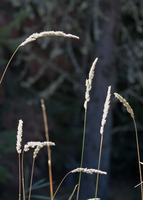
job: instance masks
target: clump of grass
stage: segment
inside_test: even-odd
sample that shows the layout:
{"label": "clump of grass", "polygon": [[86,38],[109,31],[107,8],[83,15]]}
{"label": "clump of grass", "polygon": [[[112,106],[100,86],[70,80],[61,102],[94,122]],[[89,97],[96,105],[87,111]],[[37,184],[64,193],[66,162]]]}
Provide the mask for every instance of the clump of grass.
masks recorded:
{"label": "clump of grass", "polygon": [[[95,198],[88,199],[91,200],[100,200],[97,196],[99,176],[99,174],[107,174],[107,172],[101,171],[100,168],[101,154],[102,150],[103,138],[104,127],[106,122],[106,120],[110,105],[111,87],[109,85],[108,90],[104,106],[103,114],[101,123],[100,132],[101,136],[100,145],[98,165],[98,169],[92,169],[82,168],[83,162],[84,150],[85,138],[86,124],[87,108],[87,104],[90,100],[90,91],[92,87],[92,79],[93,81],[95,67],[98,60],[98,58],[96,58],[93,63],[89,72],[89,77],[86,81],[86,87],[84,107],[85,111],[84,122],[83,136],[82,143],[82,147],[80,167],[73,170],[66,174],[62,180],[54,194],[53,193],[52,173],[51,160],[51,153],[50,146],[54,146],[56,144],[54,143],[49,141],[48,125],[47,120],[46,109],[43,98],[42,100],[41,98],[41,104],[43,115],[45,129],[45,133],[46,141],[44,142],[34,141],[28,142],[28,143],[24,145],[24,149],[22,150],[21,147],[22,137],[23,121],[19,120],[17,135],[17,141],[16,148],[19,158],[19,200],[21,200],[21,170],[22,172],[22,178],[23,196],[23,200],[25,200],[24,176],[23,166],[24,152],[26,152],[30,150],[30,148],[35,148],[33,154],[33,160],[31,174],[30,187],[28,200],[30,200],[33,176],[35,159],[36,159],[37,155],[41,148],[42,148],[47,145],[48,160],[49,172],[50,188],[51,200],[53,200],[59,189],[61,185],[65,179],[70,173],[74,173],[78,172],[79,174],[79,180],[77,185],[75,186],[73,191],[69,198],[69,200],[71,200],[74,194],[77,187],[78,187],[76,199],[78,200],[80,187],[81,177],[81,173],[85,173],[90,174],[97,173],[96,185],[95,192]],[[39,38],[41,37],[52,36],[59,36],[68,37],[72,38],[79,39],[79,37],[71,34],[66,34],[60,31],[43,31],[45,32],[38,33],[34,33],[31,35],[23,42],[19,45],[11,57],[4,71],[0,80],[0,84],[1,84],[8,67],[13,57],[20,47],[24,46],[28,43],[34,41]],[[129,104],[122,96],[117,93],[113,93],[127,109],[127,110],[130,114],[133,120],[135,128],[137,148],[138,160],[139,164],[140,182],[137,186],[141,184],[141,196],[142,200],[143,200],[142,177],[141,168],[140,164],[142,164],[140,161],[140,157],[138,139],[138,135],[137,130],[134,113],[133,110]],[[20,160],[20,155],[22,151],[22,157],[21,163]]]}
{"label": "clump of grass", "polygon": [[122,96],[117,93],[114,93],[115,97],[126,107],[127,111],[131,116],[133,120],[135,129],[136,138],[137,150],[138,160],[139,172],[140,176],[141,190],[141,199],[143,200],[143,194],[142,179],[141,165],[140,158],[140,153],[139,148],[138,135],[136,123],[134,114],[133,110],[129,104]]}

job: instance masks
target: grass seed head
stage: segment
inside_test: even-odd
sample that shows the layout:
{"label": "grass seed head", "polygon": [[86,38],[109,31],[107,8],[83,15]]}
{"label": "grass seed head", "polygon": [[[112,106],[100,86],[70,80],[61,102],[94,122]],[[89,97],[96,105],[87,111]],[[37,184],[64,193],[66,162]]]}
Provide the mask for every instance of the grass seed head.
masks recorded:
{"label": "grass seed head", "polygon": [[111,85],[110,87],[109,85],[107,95],[104,106],[103,114],[101,124],[100,133],[103,134],[104,128],[104,126],[106,122],[106,120],[109,109],[110,104],[109,106],[110,102],[111,90]]}
{"label": "grass seed head", "polygon": [[35,159],[36,158],[38,153],[42,147],[47,146],[55,146],[55,143],[51,142],[45,142],[47,141],[43,142],[42,142],[38,145],[37,146],[34,151],[33,154],[33,159]]}
{"label": "grass seed head", "polygon": [[93,169],[81,168],[77,168],[73,170],[72,169],[71,173],[81,172],[89,174],[98,173],[102,174],[106,174],[108,173],[100,170]]}
{"label": "grass seed head", "polygon": [[94,76],[94,72],[95,66],[97,62],[98,58],[96,58],[93,63],[90,70],[89,75],[89,79],[86,79],[85,87],[86,85],[85,99],[84,106],[86,112],[87,109],[87,102],[91,101],[90,100],[90,94],[89,93],[92,87],[92,81]]}
{"label": "grass seed head", "polygon": [[21,148],[22,136],[23,122],[20,118],[17,131],[17,140],[16,149],[19,154],[21,153]]}
{"label": "grass seed head", "polygon": [[130,113],[131,117],[134,118],[134,114],[133,110],[129,104],[122,96],[117,93],[114,93],[115,97],[126,107],[128,113]]}

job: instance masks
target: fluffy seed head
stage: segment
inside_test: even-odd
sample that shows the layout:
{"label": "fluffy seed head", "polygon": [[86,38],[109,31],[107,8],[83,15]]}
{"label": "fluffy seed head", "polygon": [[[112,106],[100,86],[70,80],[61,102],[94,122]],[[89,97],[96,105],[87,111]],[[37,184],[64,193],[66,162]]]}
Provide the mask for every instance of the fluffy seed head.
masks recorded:
{"label": "fluffy seed head", "polygon": [[22,135],[23,122],[20,118],[17,131],[17,140],[16,149],[19,154],[21,153],[21,149]]}
{"label": "fluffy seed head", "polygon": [[97,62],[98,58],[96,58],[93,63],[90,70],[89,75],[89,79],[86,79],[85,87],[86,85],[85,99],[84,106],[86,112],[87,109],[87,102],[91,101],[90,100],[90,96],[89,93],[92,87],[92,81],[94,76],[94,72],[95,66]]}
{"label": "fluffy seed head", "polygon": [[100,170],[93,169],[81,168],[77,168],[73,170],[72,169],[71,173],[80,172],[86,173],[89,174],[98,173],[102,174],[106,174],[108,173]]}
{"label": "fluffy seed head", "polygon": [[118,100],[119,98],[119,100],[126,108],[128,113],[130,113],[131,117],[134,118],[134,114],[133,110],[129,104],[122,96],[117,93],[114,93],[115,96]]}
{"label": "fluffy seed head", "polygon": [[28,142],[28,143],[24,145],[24,150],[25,152],[29,151],[29,148],[34,148],[41,144],[41,142],[37,141],[39,142],[32,141],[30,142]]}
{"label": "fluffy seed head", "polygon": [[104,126],[106,122],[107,115],[109,110],[109,105],[110,107],[109,103],[110,104],[111,88],[111,85],[110,87],[109,85],[108,90],[105,102],[104,107],[102,119],[101,124],[100,133],[103,134],[104,128]]}
{"label": "fluffy seed head", "polygon": [[60,31],[45,31],[38,33],[34,33],[28,37],[25,41],[20,44],[20,46],[23,46],[30,42],[34,41],[39,38],[41,37],[52,36],[60,36],[72,38],[79,39],[79,37],[75,35],[69,34],[65,34],[64,32]]}
{"label": "fluffy seed head", "polygon": [[55,146],[55,143],[51,142],[48,142],[44,141],[46,142],[42,142],[38,145],[37,146],[34,151],[33,154],[33,159],[35,159],[38,153],[42,147],[47,146]]}

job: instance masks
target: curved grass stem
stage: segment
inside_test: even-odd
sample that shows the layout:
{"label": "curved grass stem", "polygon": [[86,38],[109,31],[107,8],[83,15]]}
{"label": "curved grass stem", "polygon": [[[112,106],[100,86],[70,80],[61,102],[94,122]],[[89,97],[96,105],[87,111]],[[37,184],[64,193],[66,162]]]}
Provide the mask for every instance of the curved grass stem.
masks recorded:
{"label": "curved grass stem", "polygon": [[12,59],[20,47],[20,45],[19,45],[12,55],[9,61],[8,62],[6,67],[4,71],[0,80],[0,84],[1,84],[5,74]]}

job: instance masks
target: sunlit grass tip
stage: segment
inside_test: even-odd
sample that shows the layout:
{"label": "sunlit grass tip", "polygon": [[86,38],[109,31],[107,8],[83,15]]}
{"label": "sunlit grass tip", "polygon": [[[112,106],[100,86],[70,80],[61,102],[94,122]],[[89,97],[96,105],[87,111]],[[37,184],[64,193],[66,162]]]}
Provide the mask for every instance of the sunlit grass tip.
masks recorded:
{"label": "sunlit grass tip", "polygon": [[86,112],[87,108],[87,102],[91,101],[90,100],[90,94],[89,93],[92,87],[92,81],[94,76],[94,72],[95,66],[98,60],[98,58],[96,58],[93,63],[89,72],[89,79],[86,79],[86,84],[85,82],[86,87],[85,98],[84,107]]}
{"label": "sunlit grass tip", "polygon": [[110,102],[111,90],[111,85],[110,87],[109,85],[108,90],[105,102],[104,107],[102,119],[101,124],[100,133],[103,134],[104,128],[104,126],[106,122],[107,115],[109,110],[110,104],[109,106]]}
{"label": "sunlit grass tip", "polygon": [[117,93],[114,93],[115,97],[122,103],[123,103],[123,104],[126,108],[128,113],[130,113],[131,117],[134,118],[134,114],[133,110],[129,104],[122,96]]}

